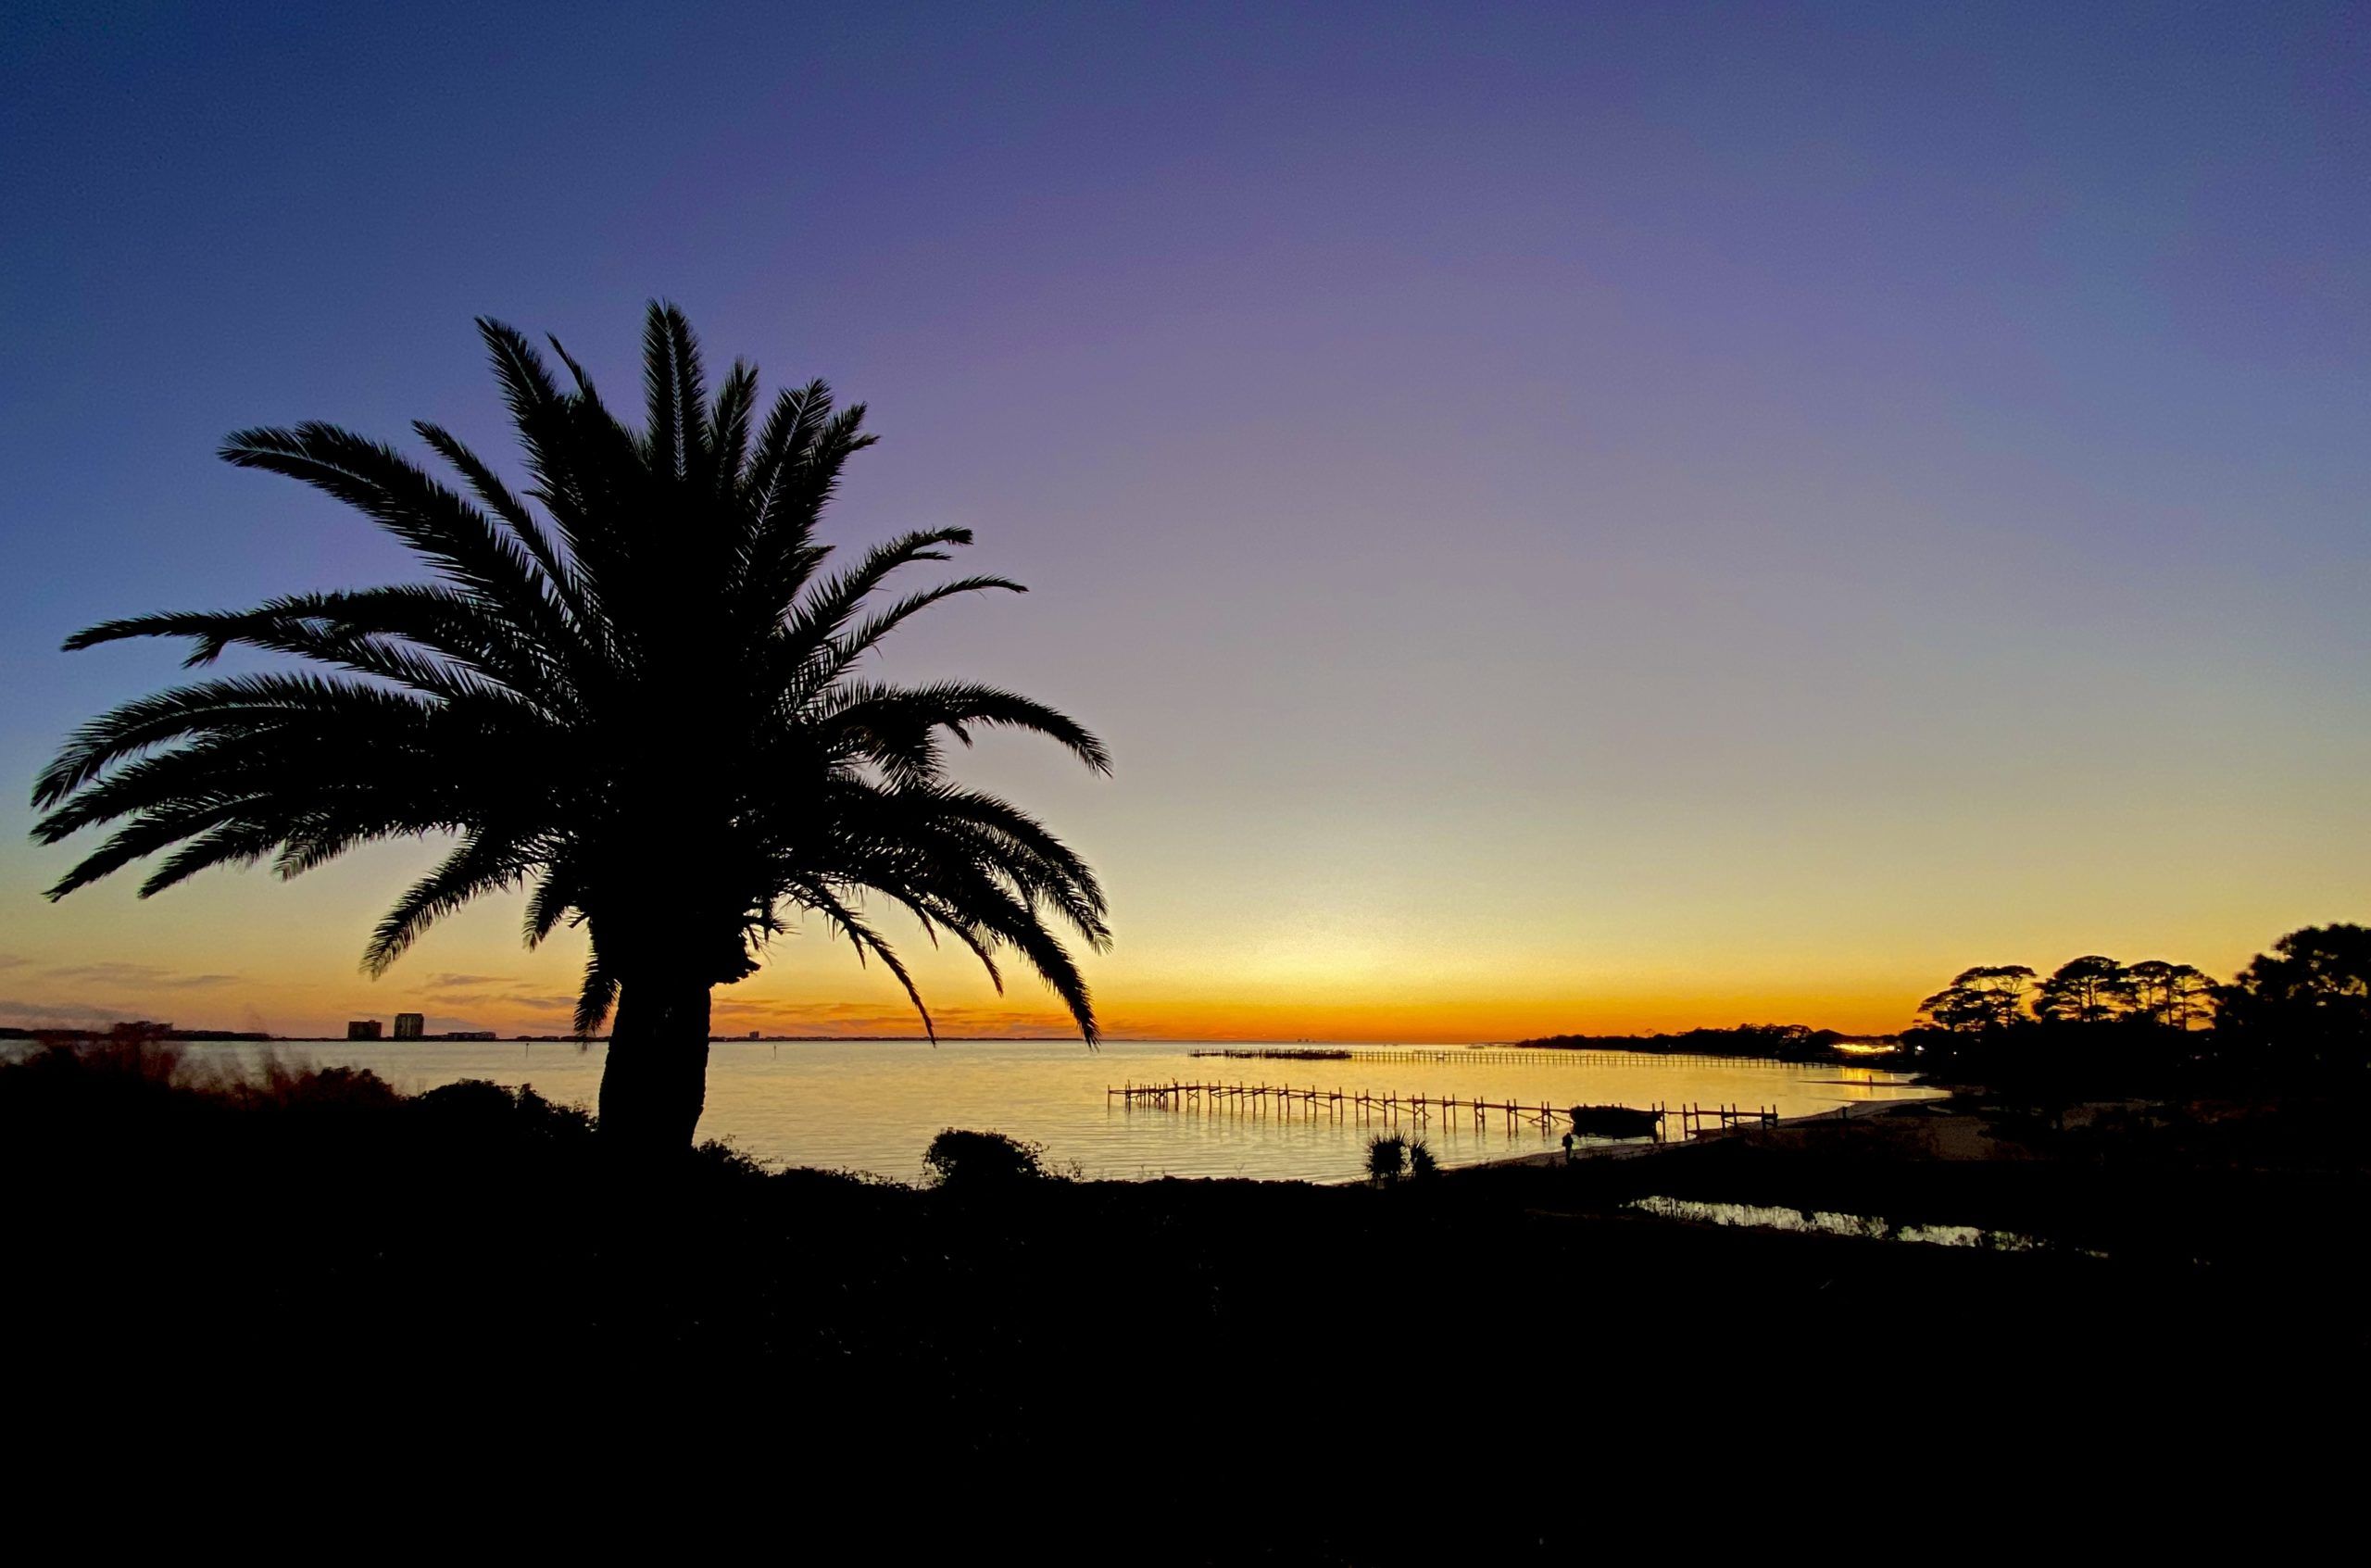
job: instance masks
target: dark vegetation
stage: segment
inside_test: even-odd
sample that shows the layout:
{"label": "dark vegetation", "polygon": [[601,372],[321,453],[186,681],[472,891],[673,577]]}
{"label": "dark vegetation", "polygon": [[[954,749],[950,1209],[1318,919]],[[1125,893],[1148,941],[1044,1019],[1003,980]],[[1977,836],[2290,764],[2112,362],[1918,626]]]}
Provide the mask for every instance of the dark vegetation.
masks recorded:
{"label": "dark vegetation", "polygon": [[[366,1073],[270,1068],[249,1078],[205,1078],[168,1046],[128,1041],[34,1048],[0,1068],[0,1171],[13,1194],[8,1315],[19,1418],[62,1433],[137,1411],[145,1440],[163,1445],[433,1428],[457,1400],[537,1426],[683,1431],[803,1476],[902,1454],[959,1466],[1076,1463],[1082,1435],[1125,1431],[1129,1464],[1312,1465],[1357,1450],[1358,1399],[1331,1399],[1322,1377],[1421,1362],[1574,1460],[1605,1454],[1591,1412],[1618,1411],[1625,1441],[1728,1454],[1735,1436],[1667,1392],[1712,1366],[1747,1366],[1802,1442],[1860,1442],[1872,1411],[1850,1397],[1796,1408],[1788,1391],[1870,1355],[1919,1358],[1927,1376],[1980,1378],[1987,1393],[1924,1449],[1988,1432],[2033,1461],[2032,1408],[2093,1399],[2101,1367],[2119,1368],[2116,1397],[2087,1420],[2210,1419],[2222,1406],[2356,1378],[2365,1347],[2351,1278],[2364,1197],[2355,1123],[2304,1106],[2136,1127],[2022,1131],[2044,1158],[1921,1172],[1872,1142],[1759,1150],[1748,1140],[1641,1160],[1487,1170],[1374,1186],[1065,1180],[1011,1139],[950,1130],[932,1146],[938,1185],[910,1187],[814,1172],[769,1173],[710,1145],[656,1182],[646,1164],[620,1165],[583,1112],[482,1083],[401,1096]],[[1654,1223],[1621,1207],[1649,1191],[2039,1230],[2116,1256],[1995,1255]],[[1475,1356],[1495,1369],[1503,1345],[1541,1373],[1540,1392],[1450,1375]],[[1315,1382],[1286,1422],[1266,1420],[1272,1378],[1286,1358]],[[1554,1374],[1585,1368],[1587,1408],[1564,1403]],[[2310,1148],[2327,1160],[2266,1167],[2266,1153]],[[1338,1512],[1294,1527],[1354,1530]],[[1215,1398],[1185,1397],[1207,1370]]]}
{"label": "dark vegetation", "polygon": [[1835,1031],[1797,1024],[1742,1024],[1727,1027],[1701,1027],[1673,1034],[1626,1035],[1559,1035],[1515,1042],[1522,1047],[1547,1049],[1612,1050],[1746,1058],[1794,1061],[1846,1060],[1837,1047],[1856,1039]]}
{"label": "dark vegetation", "polygon": [[1442,1172],[1438,1160],[1428,1142],[1420,1135],[1394,1133],[1377,1135],[1368,1139],[1363,1168],[1369,1181],[1382,1186],[1395,1186],[1406,1179],[1428,1183]]}
{"label": "dark vegetation", "polygon": [[[1902,1223],[2013,1232],[2064,1249],[2105,1252],[2123,1264],[2180,1275],[2194,1268],[2233,1289],[2282,1291],[2313,1277],[2326,1288],[2356,1265],[2364,1205],[2371,1201],[2371,1128],[2354,1105],[2302,1095],[2247,1103],[2216,1100],[2086,1104],[2064,1118],[2039,1117],[2023,1104],[1984,1095],[1902,1107],[1883,1117],[1821,1123],[1705,1140],[1650,1159],[1580,1160],[1571,1167],[1566,1191],[1604,1206],[1650,1195],[1865,1216]],[[1974,1145],[1964,1158],[1937,1158],[1930,1142],[1937,1123],[1963,1123]],[[2371,1324],[2354,1323],[2340,1338],[2362,1351]],[[1458,1174],[1457,1181],[1489,1184],[1501,1173],[1487,1167]]]}
{"label": "dark vegetation", "polygon": [[947,1128],[934,1137],[923,1156],[923,1167],[933,1185],[960,1192],[1000,1192],[1019,1185],[1055,1179],[1060,1173],[1047,1166],[1043,1145],[997,1133]]}
{"label": "dark vegetation", "polygon": [[279,1038],[268,1032],[181,1027],[144,1021],[127,1021],[103,1028],[79,1028],[0,1026],[0,1041],[24,1041],[68,1039],[94,1043],[121,1035],[126,1030],[136,1032],[145,1037],[169,1041],[270,1043]]}
{"label": "dark vegetation", "polygon": [[2104,955],[2080,955],[2045,977],[2020,964],[1970,967],[1920,1006],[1922,1023],[1901,1035],[1909,1063],[1936,1080],[2047,1105],[2089,1097],[2127,1095],[2258,1098],[2297,1092],[2342,1096],[2371,1088],[2371,930],[2350,923],[2291,931],[2228,984],[2218,984],[2193,966],[2154,960],[2126,965]]}

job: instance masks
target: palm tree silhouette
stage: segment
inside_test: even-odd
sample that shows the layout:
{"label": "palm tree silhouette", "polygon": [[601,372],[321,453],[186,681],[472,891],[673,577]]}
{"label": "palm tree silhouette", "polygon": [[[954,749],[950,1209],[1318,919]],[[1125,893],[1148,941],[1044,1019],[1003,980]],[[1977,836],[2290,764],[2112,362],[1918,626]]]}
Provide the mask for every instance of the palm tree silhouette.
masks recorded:
{"label": "palm tree silhouette", "polygon": [[894,974],[936,1038],[907,966],[864,911],[870,893],[969,947],[1001,991],[998,952],[1014,951],[1058,993],[1090,1045],[1098,1034],[1087,988],[1055,924],[1106,947],[1105,899],[1090,867],[1026,811],[948,779],[941,739],[997,725],[1049,735],[1099,773],[1110,767],[1102,743],[1063,713],[1006,690],[960,682],[899,687],[862,678],[864,657],[909,618],[952,595],[1022,588],[997,576],[965,576],[880,603],[874,597],[893,573],[972,541],[963,528],[908,533],[831,572],[816,525],[849,457],[873,441],[821,381],[781,393],[760,421],[756,370],[739,361],[709,400],[696,339],[680,311],[654,302],[645,326],[647,429],[627,429],[556,340],[567,387],[520,332],[479,320],[533,480],[523,497],[444,429],[413,426],[475,498],[447,487],[389,447],[324,423],[239,432],[220,450],[228,462],[299,478],[368,515],[428,562],[439,582],[279,597],[246,612],[163,613],[106,622],[68,639],[69,651],[136,635],[190,637],[195,667],[241,644],[327,668],[200,681],[125,704],[77,729],[35,784],[40,842],[121,824],[48,892],[52,900],[166,849],[139,891],[146,897],[213,864],[270,861],[286,879],[374,839],[458,834],[452,852],[397,900],[368,942],[364,969],[381,974],[434,922],[487,892],[528,886],[525,940],[537,945],[565,922],[588,926],[592,950],[574,1022],[588,1035],[616,1010],[599,1102],[602,1131],[620,1147],[661,1151],[688,1146],[704,1103],[711,988],[749,975],[767,939],[809,910]]}

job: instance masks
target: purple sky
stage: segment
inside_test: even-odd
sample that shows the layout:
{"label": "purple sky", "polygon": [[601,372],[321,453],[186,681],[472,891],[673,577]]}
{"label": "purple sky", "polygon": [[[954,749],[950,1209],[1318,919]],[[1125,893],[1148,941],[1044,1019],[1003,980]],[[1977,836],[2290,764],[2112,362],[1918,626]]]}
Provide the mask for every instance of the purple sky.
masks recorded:
{"label": "purple sky", "polygon": [[[969,565],[1030,582],[1031,597],[960,607],[905,636],[891,674],[965,670],[1055,699],[1106,733],[1121,771],[1097,783],[1033,748],[984,747],[973,774],[1035,805],[1107,870],[1120,947],[1092,972],[1120,1030],[1452,1036],[1775,1016],[1885,1028],[1963,963],[2167,955],[2225,972],[2292,924],[2371,915],[2366,507],[2371,477],[2371,14],[2360,6],[890,7],[494,7],[8,9],[0,102],[6,319],[1,759],[0,1022],[117,1007],[294,1029],[408,1004],[440,973],[452,1025],[523,1023],[568,986],[569,955],[520,956],[507,909],[460,923],[375,987],[353,972],[368,921],[411,860],[393,850],[288,890],[218,874],[142,908],[124,886],[40,904],[66,853],[27,847],[23,784],[72,722],[174,674],[164,646],[58,656],[63,634],[100,617],[409,574],[395,548],[309,493],[213,460],[229,429],[320,417],[394,438],[417,416],[505,446],[469,319],[482,311],[560,336],[611,387],[630,389],[642,301],[682,303],[711,350],[866,399],[884,443],[859,460],[834,525],[847,538],[951,521],[980,531]],[[897,1012],[882,980],[816,940],[743,989],[756,1022]],[[952,964],[933,984],[993,1028],[999,1004]]]}

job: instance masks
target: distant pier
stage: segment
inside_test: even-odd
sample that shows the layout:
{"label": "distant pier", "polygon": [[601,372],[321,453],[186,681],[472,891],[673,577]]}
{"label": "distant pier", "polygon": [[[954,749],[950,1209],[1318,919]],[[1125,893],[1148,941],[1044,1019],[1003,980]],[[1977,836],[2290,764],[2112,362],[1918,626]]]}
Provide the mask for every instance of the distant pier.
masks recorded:
{"label": "distant pier", "polygon": [[1473,1123],[1477,1131],[1500,1119],[1509,1132],[1526,1126],[1537,1126],[1545,1137],[1561,1126],[1574,1128],[1576,1110],[1585,1123],[1595,1120],[1590,1113],[1618,1110],[1638,1118],[1656,1142],[1778,1123],[1776,1108],[1657,1104],[1649,1108],[1564,1107],[1455,1096],[1413,1095],[1264,1084],[1171,1082],[1107,1086],[1107,1103],[1117,1102],[1123,1108],[1315,1120],[1409,1122],[1419,1126],[1436,1120]]}
{"label": "distant pier", "polygon": [[1803,1065],[1789,1059],[1715,1053],[1501,1046],[1463,1047],[1203,1047],[1186,1053],[1192,1058],[1239,1060],[1343,1060],[1536,1066],[1549,1062],[1603,1066],[1635,1065],[1645,1060],[1698,1064],[1774,1063],[1791,1066]]}

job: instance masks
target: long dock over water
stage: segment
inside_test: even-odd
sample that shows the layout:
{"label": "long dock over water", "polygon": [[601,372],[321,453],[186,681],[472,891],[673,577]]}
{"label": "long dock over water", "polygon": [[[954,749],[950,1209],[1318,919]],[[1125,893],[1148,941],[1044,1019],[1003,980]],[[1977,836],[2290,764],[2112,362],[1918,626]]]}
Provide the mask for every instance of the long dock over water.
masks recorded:
{"label": "long dock over water", "polygon": [[[1570,1107],[1447,1096],[1411,1095],[1261,1084],[1188,1083],[1175,1080],[1164,1083],[1107,1086],[1107,1103],[1117,1101],[1124,1108],[1295,1118],[1395,1122],[1402,1118],[1421,1126],[1434,1120],[1470,1120],[1478,1130],[1501,1118],[1508,1131],[1536,1125],[1546,1136],[1559,1126],[1576,1127],[1575,1112],[1608,1110],[1604,1107]],[[1645,1108],[1625,1108],[1651,1122],[1653,1141],[1778,1123],[1776,1109],[1689,1104],[1675,1107],[1659,1104]]]}

